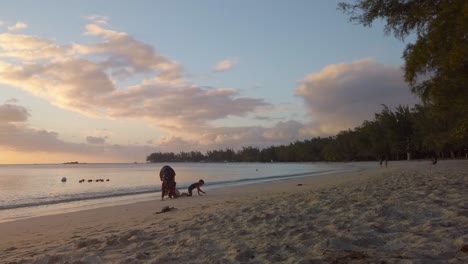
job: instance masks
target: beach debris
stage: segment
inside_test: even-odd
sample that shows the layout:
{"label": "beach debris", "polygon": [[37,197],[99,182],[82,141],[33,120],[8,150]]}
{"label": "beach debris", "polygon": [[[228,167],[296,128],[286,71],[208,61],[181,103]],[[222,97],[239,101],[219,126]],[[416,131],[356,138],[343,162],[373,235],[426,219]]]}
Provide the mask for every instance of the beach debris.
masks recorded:
{"label": "beach debris", "polygon": [[303,184],[299,183],[301,184],[297,184],[297,186],[303,186]]}
{"label": "beach debris", "polygon": [[68,181],[67,180],[67,178],[66,177],[62,177],[61,181],[64,182]]}
{"label": "beach debris", "polygon": [[89,178],[88,182],[92,182],[94,180],[90,179]]}
{"label": "beach debris", "polygon": [[165,213],[176,209],[175,207],[164,206],[164,208],[163,206],[160,212],[156,212],[155,214]]}

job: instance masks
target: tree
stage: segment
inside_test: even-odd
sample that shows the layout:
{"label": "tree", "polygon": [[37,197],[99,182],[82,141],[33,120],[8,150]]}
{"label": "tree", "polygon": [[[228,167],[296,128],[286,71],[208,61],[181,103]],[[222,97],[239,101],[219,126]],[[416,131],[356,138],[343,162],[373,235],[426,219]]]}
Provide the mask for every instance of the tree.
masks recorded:
{"label": "tree", "polygon": [[381,159],[384,155],[388,153],[387,148],[388,144],[386,142],[384,138],[384,133],[382,128],[380,124],[376,121],[364,121],[362,125],[356,129],[361,139],[362,145],[361,153],[368,158],[364,159],[367,160],[371,157],[375,159]]}
{"label": "tree", "polygon": [[442,116],[451,120],[447,129],[448,134],[457,141],[467,141],[468,133],[468,0],[360,0],[354,3],[340,3],[337,7],[350,16],[350,20],[366,26],[371,26],[375,20],[381,19],[386,22],[384,30],[386,34],[393,34],[397,38],[403,40],[411,34],[417,36],[414,44],[409,43],[403,53],[405,77],[413,92],[420,96],[424,103],[431,107]]}
{"label": "tree", "polygon": [[414,130],[413,126],[412,114],[408,106],[399,105],[394,113],[397,123],[398,136],[398,140],[400,144],[406,153],[407,159],[408,160],[412,159],[411,158],[412,145]]}

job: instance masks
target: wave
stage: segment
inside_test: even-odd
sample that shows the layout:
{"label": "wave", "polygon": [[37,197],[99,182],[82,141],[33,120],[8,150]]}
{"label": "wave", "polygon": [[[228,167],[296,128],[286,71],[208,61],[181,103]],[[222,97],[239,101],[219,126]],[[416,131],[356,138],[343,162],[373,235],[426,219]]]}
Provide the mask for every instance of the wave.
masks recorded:
{"label": "wave", "polygon": [[15,209],[19,208],[41,206],[73,202],[91,200],[126,196],[143,194],[154,193],[161,190],[157,190],[151,189],[153,190],[137,190],[120,192],[104,193],[91,193],[81,194],[66,196],[61,196],[59,199],[51,200],[33,201],[24,203],[4,205],[0,205],[0,210]]}

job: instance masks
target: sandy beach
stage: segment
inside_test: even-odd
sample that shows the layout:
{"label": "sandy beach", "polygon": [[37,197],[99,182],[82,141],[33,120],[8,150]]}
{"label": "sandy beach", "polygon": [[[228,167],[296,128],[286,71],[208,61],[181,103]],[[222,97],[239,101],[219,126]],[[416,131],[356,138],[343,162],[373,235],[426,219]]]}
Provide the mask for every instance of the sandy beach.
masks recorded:
{"label": "sandy beach", "polygon": [[[156,194],[154,201],[13,221],[0,224],[0,262],[11,263],[305,263],[468,263],[468,161],[441,161],[433,167],[429,161],[391,162],[388,168],[375,167],[363,171],[240,186],[206,191],[207,195],[160,201]],[[157,214],[164,206],[175,207],[171,211]]]}

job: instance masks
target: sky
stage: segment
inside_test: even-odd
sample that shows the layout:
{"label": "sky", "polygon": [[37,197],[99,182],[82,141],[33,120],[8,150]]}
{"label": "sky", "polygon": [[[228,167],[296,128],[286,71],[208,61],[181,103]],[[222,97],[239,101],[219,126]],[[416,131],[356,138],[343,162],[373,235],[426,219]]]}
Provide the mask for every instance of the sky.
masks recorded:
{"label": "sky", "polygon": [[0,164],[83,162],[144,162],[151,152],[173,152],[232,148],[237,150],[247,146],[265,147],[284,144],[313,137],[334,135],[340,131],[358,126],[365,120],[371,120],[384,104],[392,108],[401,104],[410,106],[418,102],[403,80],[402,53],[407,44],[383,33],[383,24],[377,21],[371,28],[350,23],[348,17],[336,8],[339,1],[328,0],[304,1],[259,0],[255,1],[177,0],[155,1],[15,1],[0,2]]}

